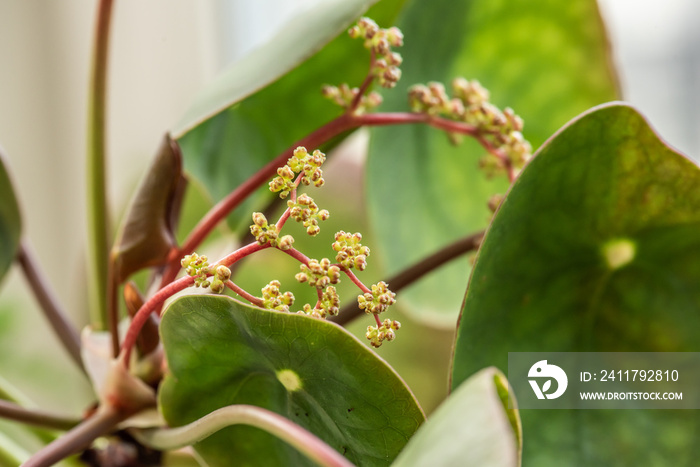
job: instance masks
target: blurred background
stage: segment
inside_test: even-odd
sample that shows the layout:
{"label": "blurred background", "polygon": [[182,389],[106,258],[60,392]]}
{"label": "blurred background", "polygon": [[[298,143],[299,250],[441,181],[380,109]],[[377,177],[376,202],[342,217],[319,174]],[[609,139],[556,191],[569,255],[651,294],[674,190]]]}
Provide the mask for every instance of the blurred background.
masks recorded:
{"label": "blurred background", "polygon": [[[42,1],[34,0],[3,0],[0,5],[0,143],[6,152],[23,212],[24,228],[60,300],[67,306],[76,325],[86,322],[84,247],[86,242],[84,153],[90,45],[96,2],[85,0]],[[110,179],[108,190],[116,223],[165,131],[178,121],[197,92],[219,70],[265,41],[290,15],[323,0],[256,0],[151,0],[147,2],[116,1],[111,42],[108,148]],[[700,35],[695,21],[700,18],[700,3],[689,0],[602,0],[599,5],[606,21],[625,99],[638,107],[667,142],[694,158],[700,158],[700,129],[697,109],[700,102]],[[46,407],[79,414],[90,391],[68,359],[49,330],[16,270],[5,279],[0,292],[0,376],[13,382]],[[433,337],[444,341],[442,352],[450,350],[452,332],[444,332]]]}

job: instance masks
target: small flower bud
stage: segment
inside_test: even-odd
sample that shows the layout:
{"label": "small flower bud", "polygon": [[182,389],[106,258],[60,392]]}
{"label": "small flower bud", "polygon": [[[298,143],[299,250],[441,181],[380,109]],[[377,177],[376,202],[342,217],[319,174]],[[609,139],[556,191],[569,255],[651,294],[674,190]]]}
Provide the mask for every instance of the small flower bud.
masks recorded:
{"label": "small flower bud", "polygon": [[395,47],[399,47],[403,45],[403,41],[404,37],[400,29],[394,26],[386,30],[386,35],[387,39],[391,45],[391,46]]}
{"label": "small flower bud", "polygon": [[215,274],[216,278],[221,281],[226,281],[230,279],[231,275],[231,270],[227,267],[223,265],[220,265],[216,267]]}
{"label": "small flower bud", "polygon": [[221,280],[215,279],[211,282],[210,289],[213,293],[219,294],[222,293],[225,288],[225,284]]}
{"label": "small flower bud", "polygon": [[279,249],[284,251],[289,250],[294,242],[294,238],[290,235],[284,235],[279,241],[277,246]]}

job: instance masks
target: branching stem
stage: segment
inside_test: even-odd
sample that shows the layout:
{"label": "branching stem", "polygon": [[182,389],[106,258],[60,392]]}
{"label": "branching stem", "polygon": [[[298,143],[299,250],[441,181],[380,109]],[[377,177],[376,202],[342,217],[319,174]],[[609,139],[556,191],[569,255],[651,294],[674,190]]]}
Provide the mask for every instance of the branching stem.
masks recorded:
{"label": "branching stem", "polygon": [[[456,258],[465,253],[478,249],[483,238],[484,232],[478,232],[478,233],[465,237],[449,245],[399,273],[386,281],[391,287],[392,291],[396,292],[411,284],[429,272]],[[355,301],[343,307],[337,316],[328,319],[342,325],[346,324],[364,313],[358,306]]]}
{"label": "branching stem", "polygon": [[[120,357],[128,369],[130,361],[130,356],[139,333],[151,314],[166,300],[175,294],[194,284],[194,277],[190,276],[185,276],[169,284],[162,288],[146,301],[134,316],[124,339],[121,349]],[[257,242],[253,242],[237,250],[223,258],[214,265],[224,265],[228,267],[243,258],[255,252],[269,247],[269,245],[260,246]]]}
{"label": "branching stem", "polygon": [[[177,257],[189,254],[204,240],[211,230],[255,190],[275,174],[278,167],[283,166],[292,155],[295,148],[299,146],[314,148],[347,131],[363,126],[379,126],[409,124],[426,124],[445,131],[467,135],[473,137],[487,150],[500,159],[508,160],[504,152],[491,144],[480,132],[476,126],[439,117],[430,116],[421,113],[401,112],[375,113],[360,115],[343,114],[292,145],[218,203],[203,217],[183,244]],[[172,262],[160,285],[164,285],[173,280],[177,271],[177,264]]]}

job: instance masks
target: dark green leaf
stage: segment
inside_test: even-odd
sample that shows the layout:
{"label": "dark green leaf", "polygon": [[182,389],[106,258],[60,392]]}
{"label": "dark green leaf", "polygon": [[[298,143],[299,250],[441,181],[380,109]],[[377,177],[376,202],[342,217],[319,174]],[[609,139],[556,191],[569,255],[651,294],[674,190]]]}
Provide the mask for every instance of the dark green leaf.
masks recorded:
{"label": "dark green leaf", "polygon": [[[219,201],[264,165],[297,141],[340,114],[339,108],[321,96],[321,87],[325,84],[338,84],[346,82],[352,85],[359,85],[368,71],[369,53],[360,42],[349,38],[346,33],[341,35],[308,60],[272,84],[249,96],[241,94],[236,101],[244,99],[235,106],[203,122],[178,138],[184,154],[186,170],[203,184],[214,200]],[[277,74],[268,76],[271,67],[276,67],[274,56],[255,51],[255,63],[251,65],[250,60],[234,65],[242,76],[264,76],[264,84],[277,79],[284,70],[280,69]],[[337,5],[349,4],[350,8],[343,6],[332,16],[342,15],[330,23],[333,28],[323,41],[344,31],[346,26],[362,12],[372,1],[340,0],[330,4]],[[384,25],[390,25],[405,0],[383,0],[366,13]],[[269,46],[293,55],[305,43],[287,43],[290,39],[274,38]],[[232,221],[233,227],[242,218],[249,224],[252,207],[248,204],[236,211]],[[295,22],[304,24],[299,30],[304,35],[317,27],[306,18]],[[321,41],[305,52],[303,57],[322,45]],[[258,198],[271,199],[265,188]],[[314,15],[312,19],[324,22],[323,16]],[[256,206],[266,203],[258,199]],[[322,14],[330,14],[325,8]]]}
{"label": "dark green leaf", "polygon": [[[407,6],[399,22],[405,36],[403,75],[397,88],[386,96],[386,109],[404,111],[408,109],[406,90],[411,84],[441,81],[449,88],[452,79],[458,76],[478,80],[491,92],[492,102],[501,108],[512,107],[525,121],[525,137],[536,147],[568,120],[587,108],[616,98],[616,80],[610,66],[606,39],[595,0],[583,0],[535,2],[527,0],[503,1],[440,0],[431,2],[413,1]],[[371,219],[382,245],[377,249],[392,274],[456,239],[486,227],[490,216],[486,202],[491,195],[504,192],[507,186],[502,180],[488,182],[477,168],[477,161],[485,151],[471,140],[453,147],[443,132],[423,126],[377,128],[373,131],[366,186]],[[430,323],[453,326],[461,303],[470,267],[466,259],[454,263],[431,275],[421,284],[402,294],[403,303],[411,302],[408,310]]]}
{"label": "dark green leaf", "polygon": [[[509,397],[507,381],[501,372],[494,368],[486,368],[463,382],[436,411],[414,436],[393,465],[394,467],[449,466],[516,467],[520,465],[521,441],[522,437],[517,409],[508,408]],[[511,406],[515,406],[514,399],[510,399]]]}
{"label": "dark green leaf", "polygon": [[185,183],[182,173],[182,156],[176,142],[166,135],[150,168],[144,177],[129,207],[111,254],[115,266],[117,279],[121,283],[133,273],[146,267],[164,264],[170,251],[176,244],[174,234],[174,226]]}
{"label": "dark green leaf", "polygon": [[[218,408],[235,404],[252,404],[277,412],[314,433],[357,465],[388,465],[422,423],[424,417],[413,396],[393,370],[356,339],[335,324],[301,315],[268,311],[245,306],[229,298],[210,296],[188,296],[175,301],[165,313],[161,328],[170,373],[161,385],[160,402],[164,416],[171,426],[179,426],[193,421]],[[308,460],[281,441],[254,428],[237,426],[222,430],[194,446],[210,466],[249,465],[308,465]]]}
{"label": "dark green leaf", "polygon": [[0,147],[0,280],[4,277],[15,258],[19,247],[21,231],[21,219],[19,210],[13,187],[7,170],[6,159]]}
{"label": "dark green leaf", "polygon": [[[666,146],[633,108],[618,103],[596,108],[571,122],[544,145],[513,186],[486,235],[471,278],[458,331],[453,366],[453,387],[482,367],[492,365],[506,369],[508,352],[587,351],[699,351],[700,309],[700,171],[691,161]],[[694,465],[697,459],[691,448],[696,444],[691,434],[697,427],[697,415],[691,411],[530,410],[522,413],[525,437],[525,462],[534,465]]]}
{"label": "dark green leaf", "polygon": [[279,78],[313,55],[377,0],[326,0],[305,11],[301,12],[282,26],[270,40],[260,47],[252,51],[240,60],[232,64],[201,92],[182,120],[173,131],[174,134],[183,134],[234,104],[255,93]]}

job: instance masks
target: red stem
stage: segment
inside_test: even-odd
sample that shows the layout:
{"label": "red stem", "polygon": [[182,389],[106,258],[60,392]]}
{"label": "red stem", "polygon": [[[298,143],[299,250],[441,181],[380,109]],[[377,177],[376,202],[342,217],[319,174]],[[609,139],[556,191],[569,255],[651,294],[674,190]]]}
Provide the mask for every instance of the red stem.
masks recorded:
{"label": "red stem", "polygon": [[130,355],[137,338],[143,326],[147,321],[151,313],[168,298],[190,286],[194,283],[194,277],[186,276],[174,282],[173,282],[162,288],[157,292],[141,307],[132,320],[121,347],[121,358],[127,368],[129,367],[130,359]]}
{"label": "red stem", "polygon": [[[121,348],[121,357],[127,369],[130,362],[130,355],[137,338],[142,328],[147,321],[150,314],[158,308],[166,299],[190,286],[194,283],[194,277],[186,276],[163,287],[150,298],[139,310],[135,315],[130,325]],[[243,258],[253,253],[269,247],[269,245],[259,245],[256,241],[237,250],[218,261],[214,266],[221,265],[229,266]]]}
{"label": "red stem", "polygon": [[348,113],[354,113],[358,106],[360,102],[362,97],[366,92],[369,86],[374,80],[374,76],[372,73],[372,68],[374,67],[375,57],[375,51],[371,50],[370,60],[369,71],[365,79],[361,85],[359,89],[358,93],[353,99],[348,109]]}
{"label": "red stem", "polygon": [[343,268],[343,270],[346,274],[360,290],[364,293],[372,293],[372,291],[361,281],[356,276],[352,271],[352,270],[345,268]]}
{"label": "red stem", "polygon": [[[325,142],[345,132],[365,125],[372,126],[424,123],[442,130],[473,136],[488,151],[505,162],[510,178],[514,176],[510,162],[503,152],[496,148],[482,136],[475,126],[438,117],[430,116],[420,113],[396,112],[394,113],[376,113],[361,115],[343,114],[292,145],[239,186],[212,208],[195,227],[174,258],[178,258],[191,253],[224,218],[255,190],[276,173],[277,168],[285,164],[288,158],[292,157],[294,149],[299,146],[310,148],[318,147]],[[161,280],[161,287],[173,281],[177,275],[179,267],[174,259],[166,269]]]}
{"label": "red stem", "polygon": [[310,260],[308,257],[298,250],[294,248],[291,248],[287,250],[279,250],[282,251],[286,254],[294,258],[298,261],[308,266]]}
{"label": "red stem", "polygon": [[262,300],[252,295],[231,281],[229,279],[225,284],[228,288],[249,302],[261,308],[264,308]]}

